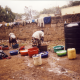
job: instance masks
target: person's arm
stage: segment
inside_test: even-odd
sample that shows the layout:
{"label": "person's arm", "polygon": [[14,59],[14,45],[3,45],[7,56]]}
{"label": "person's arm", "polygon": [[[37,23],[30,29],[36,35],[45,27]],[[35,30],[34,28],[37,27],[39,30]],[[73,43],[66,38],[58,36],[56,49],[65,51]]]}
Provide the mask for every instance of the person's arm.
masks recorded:
{"label": "person's arm", "polygon": [[41,41],[43,42],[44,41],[44,37],[41,37]]}
{"label": "person's arm", "polygon": [[41,36],[42,43],[44,40],[44,31]]}

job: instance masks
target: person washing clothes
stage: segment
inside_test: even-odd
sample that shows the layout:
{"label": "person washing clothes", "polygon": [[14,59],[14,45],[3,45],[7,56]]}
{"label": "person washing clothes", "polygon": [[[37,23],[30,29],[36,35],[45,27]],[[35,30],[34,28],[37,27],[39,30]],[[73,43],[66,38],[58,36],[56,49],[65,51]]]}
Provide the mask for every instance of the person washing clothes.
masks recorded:
{"label": "person washing clothes", "polygon": [[43,43],[44,39],[44,30],[40,30],[42,31],[37,31],[33,33],[32,38],[32,44],[33,42],[32,46],[34,47],[35,46],[39,47],[41,44],[41,40]]}
{"label": "person washing clothes", "polygon": [[9,46],[11,49],[11,42],[12,44],[13,46],[13,42],[15,44],[17,44],[16,37],[14,33],[10,33],[9,36]]}

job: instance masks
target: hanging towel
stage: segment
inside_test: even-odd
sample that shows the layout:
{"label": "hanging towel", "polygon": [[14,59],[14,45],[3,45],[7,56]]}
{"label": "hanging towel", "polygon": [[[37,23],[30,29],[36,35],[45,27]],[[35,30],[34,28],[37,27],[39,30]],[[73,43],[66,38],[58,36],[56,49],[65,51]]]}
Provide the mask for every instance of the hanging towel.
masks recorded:
{"label": "hanging towel", "polygon": [[32,20],[32,22],[35,22],[35,20]]}
{"label": "hanging towel", "polygon": [[50,24],[51,22],[51,16],[47,17],[44,17],[44,24]]}
{"label": "hanging towel", "polygon": [[42,27],[43,26],[44,28],[44,23],[43,16],[42,18],[38,18],[38,26]]}
{"label": "hanging towel", "polygon": [[7,23],[7,28],[9,25],[9,23]]}
{"label": "hanging towel", "polygon": [[0,24],[0,27],[2,27],[2,24]]}
{"label": "hanging towel", "polygon": [[32,20],[29,20],[29,23],[32,23]]}
{"label": "hanging towel", "polygon": [[35,20],[36,24],[38,21],[36,18]]}
{"label": "hanging towel", "polygon": [[11,27],[11,23],[9,23],[10,28]]}
{"label": "hanging towel", "polygon": [[29,23],[29,20],[26,20],[27,23]]}
{"label": "hanging towel", "polygon": [[10,25],[10,27],[14,24],[12,22],[8,25]]}
{"label": "hanging towel", "polygon": [[5,27],[7,27],[7,23],[5,23]]}

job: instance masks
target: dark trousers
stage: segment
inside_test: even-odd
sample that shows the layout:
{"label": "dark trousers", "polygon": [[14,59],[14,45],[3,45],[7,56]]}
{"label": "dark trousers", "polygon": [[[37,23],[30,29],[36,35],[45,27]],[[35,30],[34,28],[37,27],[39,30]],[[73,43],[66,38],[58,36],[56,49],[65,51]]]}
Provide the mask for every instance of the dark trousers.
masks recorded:
{"label": "dark trousers", "polygon": [[14,39],[12,38],[11,40],[9,36],[9,43],[12,43],[12,46],[14,42],[15,43],[17,44],[16,38]]}

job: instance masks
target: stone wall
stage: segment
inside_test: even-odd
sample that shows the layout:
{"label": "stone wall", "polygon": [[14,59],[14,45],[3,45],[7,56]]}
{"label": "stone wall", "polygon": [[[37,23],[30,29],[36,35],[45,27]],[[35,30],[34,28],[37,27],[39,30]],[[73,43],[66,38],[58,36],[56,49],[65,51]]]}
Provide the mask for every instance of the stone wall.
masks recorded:
{"label": "stone wall", "polygon": [[44,39],[46,41],[61,40],[65,39],[64,38],[64,22],[66,21],[68,23],[79,21],[80,21],[80,14],[74,14],[76,15],[72,14],[74,15],[68,15],[62,16],[52,17],[51,20],[51,24],[45,24],[45,26],[44,27],[40,27],[35,23],[28,23],[26,26],[26,23],[23,27],[23,25],[16,26],[12,28],[10,27],[3,27],[5,26],[1,27],[0,28],[0,39],[8,39],[8,36],[10,32],[16,33],[15,34],[17,38],[18,39],[31,40],[31,37],[34,32],[38,30],[42,30],[43,29],[45,34]]}

